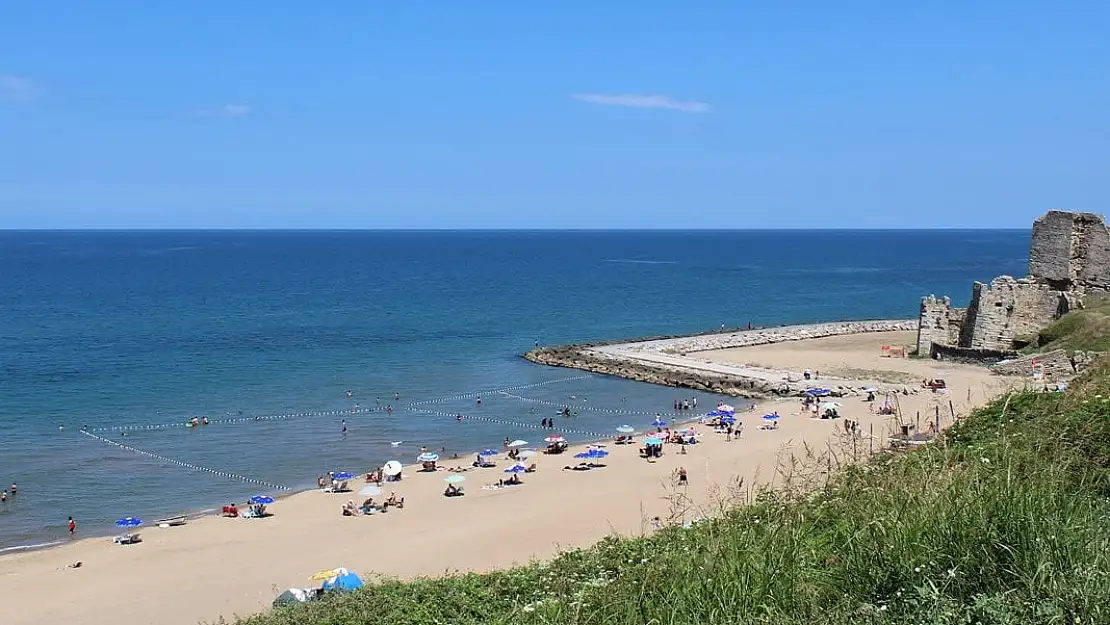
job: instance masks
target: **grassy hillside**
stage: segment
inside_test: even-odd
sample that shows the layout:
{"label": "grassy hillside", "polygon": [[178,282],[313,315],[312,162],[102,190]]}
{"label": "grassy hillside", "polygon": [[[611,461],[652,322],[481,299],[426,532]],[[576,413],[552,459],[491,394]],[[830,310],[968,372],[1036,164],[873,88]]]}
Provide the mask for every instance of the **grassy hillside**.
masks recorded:
{"label": "grassy hillside", "polygon": [[1072,350],[1103,351],[1110,350],[1110,297],[1088,297],[1084,303],[1084,308],[1070,312],[1039,332],[1030,346],[1026,351],[1045,351],[1061,348]]}
{"label": "grassy hillside", "polygon": [[400,583],[386,582],[353,594],[248,619],[250,625],[469,624],[586,624],[609,625],[755,623],[791,625],[822,623],[989,624],[1110,623],[1110,366],[1104,361],[1095,366],[1065,394],[1020,393],[996,401],[951,429],[941,442],[908,453],[881,457],[868,466],[840,473],[828,486],[807,494],[763,493],[753,505],[732,507],[722,518],[687,529],[671,528],[648,538],[628,540],[609,539],[591,548],[567,553],[553,561],[502,572]]}

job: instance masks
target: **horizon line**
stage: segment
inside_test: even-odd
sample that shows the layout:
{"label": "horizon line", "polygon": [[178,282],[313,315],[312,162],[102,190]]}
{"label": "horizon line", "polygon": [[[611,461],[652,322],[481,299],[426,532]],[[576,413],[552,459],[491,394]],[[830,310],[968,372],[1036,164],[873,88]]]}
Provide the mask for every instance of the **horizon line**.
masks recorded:
{"label": "horizon line", "polygon": [[429,228],[357,228],[263,227],[190,227],[184,228],[136,227],[12,228],[0,228],[0,233],[127,233],[224,232],[228,233],[243,232],[305,233],[368,232],[429,233],[501,232],[539,233],[602,232],[608,233],[693,232],[857,232],[865,231],[882,232],[963,231],[999,232],[1004,231],[1029,231],[1030,227],[939,226],[921,227],[834,227],[823,228],[775,227],[719,228],[714,227],[694,228],[667,227],[649,228]]}

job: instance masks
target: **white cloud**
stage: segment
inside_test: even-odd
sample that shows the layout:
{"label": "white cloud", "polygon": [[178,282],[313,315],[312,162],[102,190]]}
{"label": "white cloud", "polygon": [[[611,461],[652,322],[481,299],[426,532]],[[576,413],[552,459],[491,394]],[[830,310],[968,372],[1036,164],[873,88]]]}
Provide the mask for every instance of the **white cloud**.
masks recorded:
{"label": "white cloud", "polygon": [[588,94],[574,94],[570,96],[577,100],[594,104],[634,108],[653,109],[663,109],[694,113],[705,113],[711,111],[711,106],[706,102],[678,100],[666,95],[628,94],[610,94],[590,93]]}
{"label": "white cloud", "polygon": [[245,116],[251,113],[251,106],[240,104],[228,104],[217,108],[203,109],[194,112],[194,115],[200,117],[238,117]]}
{"label": "white cloud", "polygon": [[9,74],[4,74],[0,73],[0,100],[14,101],[15,100],[30,100],[36,98],[39,93],[39,88],[34,82],[26,78]]}

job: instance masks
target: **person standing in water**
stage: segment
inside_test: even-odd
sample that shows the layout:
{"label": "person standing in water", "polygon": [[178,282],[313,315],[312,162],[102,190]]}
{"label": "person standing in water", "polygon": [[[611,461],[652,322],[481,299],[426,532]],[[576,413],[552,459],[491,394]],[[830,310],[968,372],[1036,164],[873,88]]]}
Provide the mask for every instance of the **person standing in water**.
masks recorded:
{"label": "person standing in water", "polygon": [[347,425],[345,419],[341,421],[341,431],[343,435],[346,435],[347,431]]}
{"label": "person standing in water", "polygon": [[72,538],[75,534],[76,528],[76,523],[72,516],[69,516],[67,525],[68,527],[69,534]]}

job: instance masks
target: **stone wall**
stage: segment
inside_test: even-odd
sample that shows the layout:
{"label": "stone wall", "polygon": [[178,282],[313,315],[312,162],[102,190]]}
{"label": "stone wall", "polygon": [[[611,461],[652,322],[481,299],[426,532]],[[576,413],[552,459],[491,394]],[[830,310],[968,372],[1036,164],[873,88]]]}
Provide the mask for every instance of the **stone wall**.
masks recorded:
{"label": "stone wall", "polygon": [[917,353],[921,355],[931,355],[933,344],[948,345],[958,345],[961,331],[967,314],[967,309],[959,308],[953,308],[949,297],[938,298],[934,296],[927,296],[922,300],[918,325]]}
{"label": "stone wall", "polygon": [[1062,348],[1041,354],[1030,355],[1014,358],[997,363],[991,366],[991,370],[999,375],[1028,377],[1032,375],[1034,370],[1034,361],[1038,362],[1044,369],[1046,381],[1068,379],[1081,372],[1099,356],[1098,352],[1077,351],[1070,353]]}
{"label": "stone wall", "polygon": [[1001,276],[986,284],[976,282],[973,287],[972,304],[969,308],[958,346],[986,350],[1011,350],[1017,338],[1031,336],[1067,311],[1068,303],[1062,292],[1055,290],[1050,286],[1032,278],[1015,279],[1008,276]]}
{"label": "stone wall", "polygon": [[1065,291],[1093,289],[1105,290],[1110,281],[1110,233],[1101,216],[1093,213],[1077,213],[1053,210],[1048,212],[1034,223],[1029,263],[1029,275],[1050,285],[1056,290]]}
{"label": "stone wall", "polygon": [[1110,232],[1101,216],[1093,213],[1076,213],[1052,210],[1034,222],[1029,257],[1029,277],[1017,279],[1007,276],[997,277],[988,284],[975,282],[968,309],[952,308],[948,298],[926,297],[922,300],[918,326],[918,355],[935,356],[935,345],[974,350],[1005,352],[1019,346],[1026,337],[1031,337],[1070,310],[1080,307],[1086,293],[1110,291]]}

